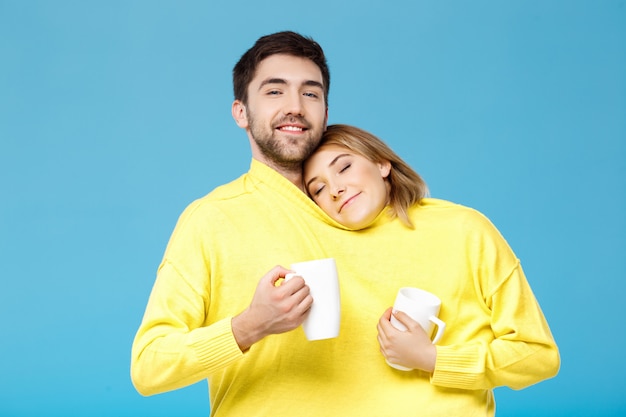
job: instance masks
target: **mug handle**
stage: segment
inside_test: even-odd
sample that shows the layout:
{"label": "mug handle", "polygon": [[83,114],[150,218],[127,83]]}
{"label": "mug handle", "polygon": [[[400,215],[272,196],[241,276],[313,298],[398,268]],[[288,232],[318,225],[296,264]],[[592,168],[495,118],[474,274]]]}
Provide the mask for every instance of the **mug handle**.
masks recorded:
{"label": "mug handle", "polygon": [[430,316],[429,319],[432,322],[437,326],[437,332],[433,340],[432,341],[433,344],[436,344],[440,339],[442,337],[446,327],[446,324],[437,317],[435,316]]}

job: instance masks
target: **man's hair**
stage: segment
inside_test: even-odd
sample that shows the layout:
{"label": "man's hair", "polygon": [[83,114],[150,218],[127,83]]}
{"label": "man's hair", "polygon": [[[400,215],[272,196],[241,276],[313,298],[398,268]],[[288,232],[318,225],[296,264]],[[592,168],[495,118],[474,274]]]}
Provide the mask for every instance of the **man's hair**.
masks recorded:
{"label": "man's hair", "polygon": [[375,163],[379,163],[387,161],[391,162],[391,169],[387,179],[390,184],[390,194],[389,198],[390,214],[393,217],[397,216],[407,227],[414,228],[408,215],[408,211],[410,207],[428,195],[428,189],[425,181],[384,142],[374,135],[362,129],[350,125],[336,124],[329,126],[323,136],[319,146],[320,148],[327,145],[336,145],[347,149]]}
{"label": "man's hair", "polygon": [[240,101],[245,105],[248,99],[248,87],[254,77],[259,63],[268,57],[277,54],[282,54],[309,59],[318,66],[322,74],[325,104],[328,106],[328,98],[330,83],[330,74],[324,53],[320,45],[310,38],[291,31],[284,31],[260,37],[256,42],[249,50],[244,53],[233,69],[233,77],[234,99]]}

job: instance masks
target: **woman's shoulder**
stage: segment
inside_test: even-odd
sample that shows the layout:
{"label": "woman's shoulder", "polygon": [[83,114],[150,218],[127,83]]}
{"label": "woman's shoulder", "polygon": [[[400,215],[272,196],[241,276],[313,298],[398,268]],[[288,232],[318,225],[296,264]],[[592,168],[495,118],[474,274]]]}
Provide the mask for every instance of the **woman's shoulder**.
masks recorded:
{"label": "woman's shoulder", "polygon": [[418,211],[444,215],[483,215],[475,209],[464,205],[447,200],[434,198],[424,198],[417,204],[413,207]]}
{"label": "woman's shoulder", "polygon": [[490,220],[482,213],[474,208],[450,201],[441,199],[431,198],[424,198],[412,208],[411,213],[412,219],[424,221],[441,221],[451,226],[458,227],[464,226],[470,229],[475,228],[479,226],[492,228],[493,226]]}

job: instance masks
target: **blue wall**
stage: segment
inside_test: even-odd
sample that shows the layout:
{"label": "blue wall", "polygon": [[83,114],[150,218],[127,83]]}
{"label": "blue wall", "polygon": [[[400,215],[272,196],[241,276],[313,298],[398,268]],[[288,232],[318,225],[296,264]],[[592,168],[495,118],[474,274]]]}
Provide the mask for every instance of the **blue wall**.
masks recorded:
{"label": "blue wall", "polygon": [[246,136],[230,118],[232,66],[258,36],[289,28],[315,37],[326,49],[332,73],[329,122],[359,125],[381,136],[427,179],[433,196],[473,206],[490,217],[518,254],[560,346],[563,364],[558,377],[521,391],[497,388],[498,416],[612,416],[626,413],[625,357],[626,337],[622,322],[626,316],[626,7],[625,1],[380,1],[320,0],[303,5],[282,0],[269,2],[191,1],[0,1],[0,318],[0,416],[207,416],[206,383],[145,399],[135,392],[129,378],[130,347],[166,243],[179,213],[189,202],[247,170],[250,156]]}

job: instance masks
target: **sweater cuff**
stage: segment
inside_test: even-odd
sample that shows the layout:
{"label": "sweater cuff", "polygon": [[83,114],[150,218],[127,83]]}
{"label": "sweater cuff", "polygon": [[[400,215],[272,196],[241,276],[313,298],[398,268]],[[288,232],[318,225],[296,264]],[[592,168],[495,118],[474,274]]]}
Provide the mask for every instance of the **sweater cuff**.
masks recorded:
{"label": "sweater cuff", "polygon": [[191,346],[195,351],[198,361],[210,371],[225,367],[227,365],[240,359],[243,355],[236,341],[232,332],[231,323],[232,318],[228,317],[201,329],[197,329],[193,334],[190,341]]}
{"label": "sweater cuff", "polygon": [[437,346],[437,355],[435,369],[431,376],[430,380],[431,384],[444,387],[464,389],[474,389],[480,373],[476,368],[478,362],[478,353],[476,350],[468,351],[459,351],[451,346]]}

